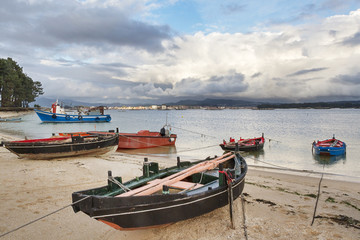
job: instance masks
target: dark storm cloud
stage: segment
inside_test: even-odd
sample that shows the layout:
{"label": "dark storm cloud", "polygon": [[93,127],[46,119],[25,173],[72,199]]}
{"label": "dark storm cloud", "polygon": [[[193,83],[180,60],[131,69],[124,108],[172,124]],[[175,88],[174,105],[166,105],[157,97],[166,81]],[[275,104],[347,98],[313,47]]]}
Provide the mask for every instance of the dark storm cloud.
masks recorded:
{"label": "dark storm cloud", "polygon": [[326,68],[315,68],[311,69],[307,69],[301,70],[291,74],[287,75],[288,77],[293,76],[303,75],[309,73],[321,71],[328,69]]}
{"label": "dark storm cloud", "polygon": [[262,75],[262,73],[260,72],[258,72],[254,74],[250,77],[252,78],[256,78]]}
{"label": "dark storm cloud", "polygon": [[[23,2],[5,0],[2,4],[0,15],[1,23],[1,28],[5,31],[7,40],[22,41],[32,45],[47,47],[61,46],[74,44],[95,46],[100,48],[105,44],[109,44],[115,46],[127,46],[144,49],[150,52],[162,51],[163,47],[160,41],[171,38],[171,29],[166,25],[153,25],[132,19],[126,13],[119,9],[114,7],[100,8],[102,7],[86,7],[74,1],[58,1],[49,3],[45,2],[40,4],[36,3],[32,4],[27,4]],[[12,12],[16,12],[17,19],[13,17]]]}
{"label": "dark storm cloud", "polygon": [[207,80],[203,80],[192,78],[183,79],[179,82],[175,84],[174,90],[177,94],[175,95],[187,95],[191,96],[193,95],[214,94],[212,95],[220,94],[235,93],[244,92],[248,88],[248,84],[244,82],[244,75],[240,73],[231,72],[227,75],[219,76],[212,76]]}
{"label": "dark storm cloud", "polygon": [[358,74],[352,75],[339,75],[331,79],[331,81],[336,83],[348,85],[360,85],[360,72],[356,73]]}
{"label": "dark storm cloud", "polygon": [[343,45],[345,45],[353,47],[359,45],[360,45],[360,32],[358,32],[352,36],[348,38],[343,41]]}
{"label": "dark storm cloud", "polygon": [[154,83],[154,87],[156,88],[160,88],[164,91],[167,89],[171,89],[173,88],[173,84],[171,83]]}

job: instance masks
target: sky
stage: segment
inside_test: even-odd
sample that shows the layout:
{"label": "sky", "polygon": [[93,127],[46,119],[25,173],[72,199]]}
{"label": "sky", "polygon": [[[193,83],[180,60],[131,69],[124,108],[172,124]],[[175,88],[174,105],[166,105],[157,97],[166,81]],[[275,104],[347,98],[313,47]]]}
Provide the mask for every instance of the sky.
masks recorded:
{"label": "sky", "polygon": [[133,104],[145,103],[156,104],[175,102],[184,99],[226,98],[256,101],[283,102],[299,102],[360,100],[360,0],[304,0],[300,1],[280,0],[254,0],[250,1],[236,0],[67,0],[0,0],[0,58],[11,58],[22,67],[24,72],[35,81],[41,81],[44,92],[43,97],[62,100],[66,99],[89,102]]}

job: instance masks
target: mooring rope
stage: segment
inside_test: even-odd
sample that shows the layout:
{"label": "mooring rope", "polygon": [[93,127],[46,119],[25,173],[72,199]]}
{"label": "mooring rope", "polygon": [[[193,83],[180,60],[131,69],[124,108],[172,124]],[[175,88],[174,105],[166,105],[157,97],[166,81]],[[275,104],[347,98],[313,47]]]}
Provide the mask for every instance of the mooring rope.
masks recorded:
{"label": "mooring rope", "polygon": [[172,125],[171,127],[179,129],[185,131],[190,132],[192,133],[201,135],[202,137],[206,137],[219,138],[211,135],[209,135],[202,133],[190,130],[185,129],[178,127],[176,127]]}
{"label": "mooring rope", "polygon": [[[320,196],[320,192],[321,184],[323,177],[324,173],[323,172],[321,176],[318,187],[318,190],[317,197],[314,209],[313,217],[312,219],[311,226],[313,225],[315,218],[317,208],[318,202]],[[324,172],[325,162],[323,165],[323,171]]]}
{"label": "mooring rope", "polygon": [[5,233],[1,235],[0,234],[0,238],[5,236],[20,229],[38,221],[47,217],[58,212],[67,208],[68,207],[73,206],[73,205],[85,200],[86,199],[92,196],[88,196],[86,197],[81,199],[71,204],[65,206],[52,212],[38,218],[25,224],[18,227]]}

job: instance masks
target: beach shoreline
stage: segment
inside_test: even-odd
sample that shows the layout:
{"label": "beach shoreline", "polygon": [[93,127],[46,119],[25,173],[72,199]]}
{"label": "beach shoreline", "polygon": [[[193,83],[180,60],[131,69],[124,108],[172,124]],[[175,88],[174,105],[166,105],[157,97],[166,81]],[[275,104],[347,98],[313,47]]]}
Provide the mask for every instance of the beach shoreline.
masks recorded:
{"label": "beach shoreline", "polygon": [[[137,155],[118,152],[98,157],[82,157],[48,160],[33,160],[21,159],[1,146],[0,151],[0,197],[1,201],[0,214],[0,236],[22,225],[67,206],[66,208],[47,217],[6,235],[2,239],[164,239],[244,239],[244,225],[249,239],[287,239],[291,238],[308,239],[357,239],[360,235],[360,181],[348,181],[334,180],[332,176],[326,176],[321,180],[321,173],[302,173],[250,166],[247,174],[243,198],[239,198],[234,201],[234,217],[235,229],[230,229],[229,207],[225,206],[210,213],[188,220],[179,222],[166,227],[151,229],[131,231],[118,231],[81,213],[74,213],[70,205],[72,192],[107,185],[107,171],[111,170],[114,176],[122,176],[125,181],[142,174],[142,166],[144,155]],[[155,155],[149,155],[149,161],[159,162],[160,167],[166,167],[175,165],[177,160]],[[320,195],[313,225],[311,226],[320,181]],[[1,141],[17,139],[15,137],[0,132]],[[242,203],[244,203],[245,215],[245,226],[243,215]]]}

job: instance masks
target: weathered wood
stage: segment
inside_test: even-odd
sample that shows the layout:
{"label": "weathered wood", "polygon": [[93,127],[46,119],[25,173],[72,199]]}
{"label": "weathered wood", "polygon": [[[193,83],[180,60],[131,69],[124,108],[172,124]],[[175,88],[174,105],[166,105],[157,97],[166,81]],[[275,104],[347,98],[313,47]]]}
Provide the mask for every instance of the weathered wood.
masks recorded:
{"label": "weathered wood", "polygon": [[155,182],[149,184],[116,196],[117,197],[136,196],[149,195],[161,190],[163,185],[167,185],[169,186],[190,176],[196,173],[202,172],[206,170],[211,170],[218,166],[219,164],[235,157],[234,153],[229,152],[213,160],[202,162],[182,171]]}

